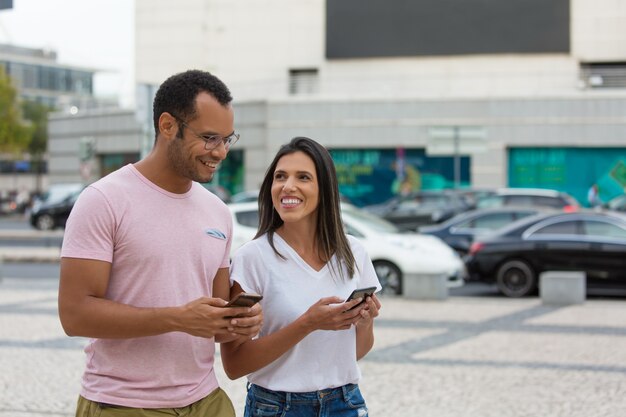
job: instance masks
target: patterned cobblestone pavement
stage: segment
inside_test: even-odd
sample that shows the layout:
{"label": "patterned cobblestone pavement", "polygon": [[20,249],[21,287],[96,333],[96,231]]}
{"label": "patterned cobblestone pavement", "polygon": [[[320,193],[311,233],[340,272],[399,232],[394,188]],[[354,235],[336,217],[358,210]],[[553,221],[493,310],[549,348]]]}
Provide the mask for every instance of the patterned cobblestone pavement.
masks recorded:
{"label": "patterned cobblestone pavement", "polygon": [[[626,415],[626,304],[623,299],[607,300],[592,299],[582,305],[562,307],[544,307],[538,298],[521,299],[452,297],[445,301],[412,301],[396,298],[384,298],[382,312],[377,324],[375,349],[360,363],[363,373],[361,386],[372,416],[469,417],[566,417],[621,417]],[[26,282],[6,276],[0,287],[0,417],[44,417],[73,415],[84,359],[83,351],[84,339],[66,337],[58,321],[56,306],[57,280],[52,278]],[[219,380],[235,404],[238,414],[242,416],[246,380],[229,381],[217,362]]]}

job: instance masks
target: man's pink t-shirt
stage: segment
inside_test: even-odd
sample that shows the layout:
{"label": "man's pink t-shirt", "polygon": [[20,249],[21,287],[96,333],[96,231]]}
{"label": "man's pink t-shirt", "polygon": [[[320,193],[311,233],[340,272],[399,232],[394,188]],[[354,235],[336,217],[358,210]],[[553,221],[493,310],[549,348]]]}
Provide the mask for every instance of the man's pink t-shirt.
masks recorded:
{"label": "man's pink t-shirt", "polygon": [[[133,165],[128,165],[85,188],[72,211],[66,227],[61,256],[99,260],[111,263],[111,273],[106,298],[124,304],[140,307],[168,307],[184,305],[200,297],[212,297],[212,281],[219,268],[228,268],[232,229],[231,215],[225,203],[196,182],[186,194],[176,194],[163,190],[141,175]],[[81,395],[92,401],[139,408],[172,408],[183,407],[203,398],[219,386],[213,370],[215,348],[214,339],[195,337],[179,331],[155,336],[126,339],[91,339],[85,350],[87,357]]]}

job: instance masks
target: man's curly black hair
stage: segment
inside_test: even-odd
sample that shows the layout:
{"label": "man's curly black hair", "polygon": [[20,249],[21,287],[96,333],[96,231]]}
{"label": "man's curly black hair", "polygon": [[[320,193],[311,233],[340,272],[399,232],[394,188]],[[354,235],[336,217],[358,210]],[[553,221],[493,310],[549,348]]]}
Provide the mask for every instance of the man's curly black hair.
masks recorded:
{"label": "man's curly black hair", "polygon": [[155,139],[158,135],[159,131],[158,122],[162,113],[167,112],[173,116],[183,121],[188,121],[193,119],[196,115],[196,106],[195,101],[198,94],[202,92],[206,92],[215,98],[221,105],[226,106],[231,103],[232,98],[229,90],[223,82],[209,72],[198,70],[190,70],[173,75],[163,82],[156,93],[153,104],[153,119],[155,130]]}

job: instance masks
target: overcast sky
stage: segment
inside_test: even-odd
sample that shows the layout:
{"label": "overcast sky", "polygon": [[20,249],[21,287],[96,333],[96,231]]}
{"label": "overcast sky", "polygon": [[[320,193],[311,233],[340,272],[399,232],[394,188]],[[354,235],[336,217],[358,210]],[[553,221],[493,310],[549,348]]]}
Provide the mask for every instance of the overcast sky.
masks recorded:
{"label": "overcast sky", "polygon": [[134,0],[13,0],[13,10],[0,10],[0,42],[21,46],[51,49],[57,51],[59,63],[88,67],[103,71],[95,76],[96,95],[105,96],[119,95],[122,105],[130,105],[134,100],[133,71],[134,35]]}

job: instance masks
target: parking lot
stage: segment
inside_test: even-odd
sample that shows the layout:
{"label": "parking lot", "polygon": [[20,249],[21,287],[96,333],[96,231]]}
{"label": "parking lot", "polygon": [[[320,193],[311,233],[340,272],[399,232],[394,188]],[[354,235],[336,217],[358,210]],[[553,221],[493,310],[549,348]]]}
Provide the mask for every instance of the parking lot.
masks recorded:
{"label": "parking lot", "polygon": [[[412,301],[399,298],[384,298],[382,311],[377,323],[375,348],[361,363],[363,378],[361,385],[372,416],[468,417],[577,416],[623,416],[626,409],[626,305],[624,298],[590,298],[582,305],[559,307],[544,307],[538,298],[511,299],[479,292],[472,296],[452,296],[445,301]],[[57,277],[12,277],[12,268],[6,268],[0,292],[0,417],[41,417],[73,415],[84,358],[82,350],[85,340],[65,336],[58,321],[56,307]],[[218,379],[234,401],[239,416],[242,415],[245,390],[245,380],[228,381],[217,362]]]}

